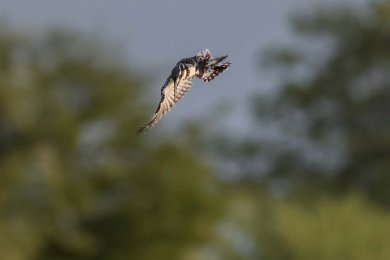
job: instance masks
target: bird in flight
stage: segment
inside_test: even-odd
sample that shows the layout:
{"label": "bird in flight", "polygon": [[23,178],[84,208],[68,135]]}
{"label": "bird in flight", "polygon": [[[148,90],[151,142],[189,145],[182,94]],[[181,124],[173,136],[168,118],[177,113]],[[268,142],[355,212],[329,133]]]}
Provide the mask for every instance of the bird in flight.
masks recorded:
{"label": "bird in flight", "polygon": [[158,123],[161,119],[188,91],[192,85],[192,79],[195,77],[201,79],[205,82],[209,82],[229,67],[232,63],[224,61],[228,56],[226,55],[218,57],[212,57],[209,50],[205,49],[194,56],[193,57],[181,59],[172,70],[161,90],[161,98],[158,107],[150,121],[146,125],[139,129],[139,133],[148,130]]}

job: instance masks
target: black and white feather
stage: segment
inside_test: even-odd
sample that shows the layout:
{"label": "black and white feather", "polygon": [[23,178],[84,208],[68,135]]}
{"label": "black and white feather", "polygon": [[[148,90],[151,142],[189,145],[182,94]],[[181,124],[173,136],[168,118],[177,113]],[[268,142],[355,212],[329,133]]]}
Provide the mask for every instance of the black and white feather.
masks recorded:
{"label": "black and white feather", "polygon": [[160,121],[163,116],[188,92],[192,85],[192,79],[195,77],[202,79],[204,82],[208,82],[212,80],[230,66],[231,62],[224,62],[228,55],[214,58],[208,49],[206,49],[196,54],[198,55],[180,60],[172,70],[161,90],[161,99],[156,111],[149,123],[142,127],[138,132],[147,131]]}

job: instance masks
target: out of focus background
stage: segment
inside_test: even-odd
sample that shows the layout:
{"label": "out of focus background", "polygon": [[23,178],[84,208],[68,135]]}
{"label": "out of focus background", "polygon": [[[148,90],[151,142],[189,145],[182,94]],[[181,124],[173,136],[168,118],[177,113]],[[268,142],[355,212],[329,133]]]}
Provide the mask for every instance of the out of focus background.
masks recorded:
{"label": "out of focus background", "polygon": [[[293,259],[390,259],[390,4],[387,0],[335,1],[283,0],[271,1],[104,1],[0,0],[0,259]],[[195,80],[192,90],[158,125],[146,134],[134,134],[153,114],[160,98],[160,88],[178,59],[191,56],[207,47],[215,55],[229,54],[232,67],[208,84]]]}

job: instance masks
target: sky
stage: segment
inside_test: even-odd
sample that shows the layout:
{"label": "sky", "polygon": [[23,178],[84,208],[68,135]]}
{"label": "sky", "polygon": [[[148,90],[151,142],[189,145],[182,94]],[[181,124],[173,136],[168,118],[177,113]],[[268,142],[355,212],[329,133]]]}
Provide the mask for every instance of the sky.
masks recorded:
{"label": "sky", "polygon": [[[288,20],[294,12],[310,11],[316,6],[341,2],[354,4],[364,2],[360,0],[245,0],[197,0],[191,1],[167,0],[163,1],[139,0],[68,0],[0,0],[0,18],[5,18],[8,23],[22,30],[33,32],[39,32],[54,27],[61,26],[87,33],[91,32],[120,45],[130,63],[152,79],[149,83],[148,91],[152,103],[158,104],[160,97],[160,89],[176,62],[182,58],[189,57],[206,48],[210,50],[214,56],[228,54],[232,67],[211,82],[206,84],[198,80],[194,82],[191,90],[160,123],[166,129],[179,126],[181,122],[215,115],[213,122],[217,127],[228,129],[232,132],[248,132],[250,127],[249,98],[255,93],[265,93],[277,85],[278,79],[260,70],[259,65],[260,53],[265,47],[286,44],[294,39]],[[222,108],[228,111],[222,116],[217,112]],[[154,106],[150,112],[150,117],[154,111]]]}

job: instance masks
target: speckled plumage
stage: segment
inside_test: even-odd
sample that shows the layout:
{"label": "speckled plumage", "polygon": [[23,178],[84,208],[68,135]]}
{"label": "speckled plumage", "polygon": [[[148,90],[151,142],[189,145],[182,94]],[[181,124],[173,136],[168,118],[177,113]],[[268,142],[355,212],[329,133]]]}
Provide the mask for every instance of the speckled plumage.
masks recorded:
{"label": "speckled plumage", "polygon": [[138,132],[147,131],[160,121],[163,116],[188,92],[192,85],[192,79],[195,77],[202,79],[204,82],[208,82],[212,80],[230,66],[231,62],[223,62],[227,57],[227,55],[215,58],[211,56],[210,50],[206,49],[193,56],[193,57],[181,59],[172,70],[161,90],[161,99],[156,111],[149,123],[142,127]]}

